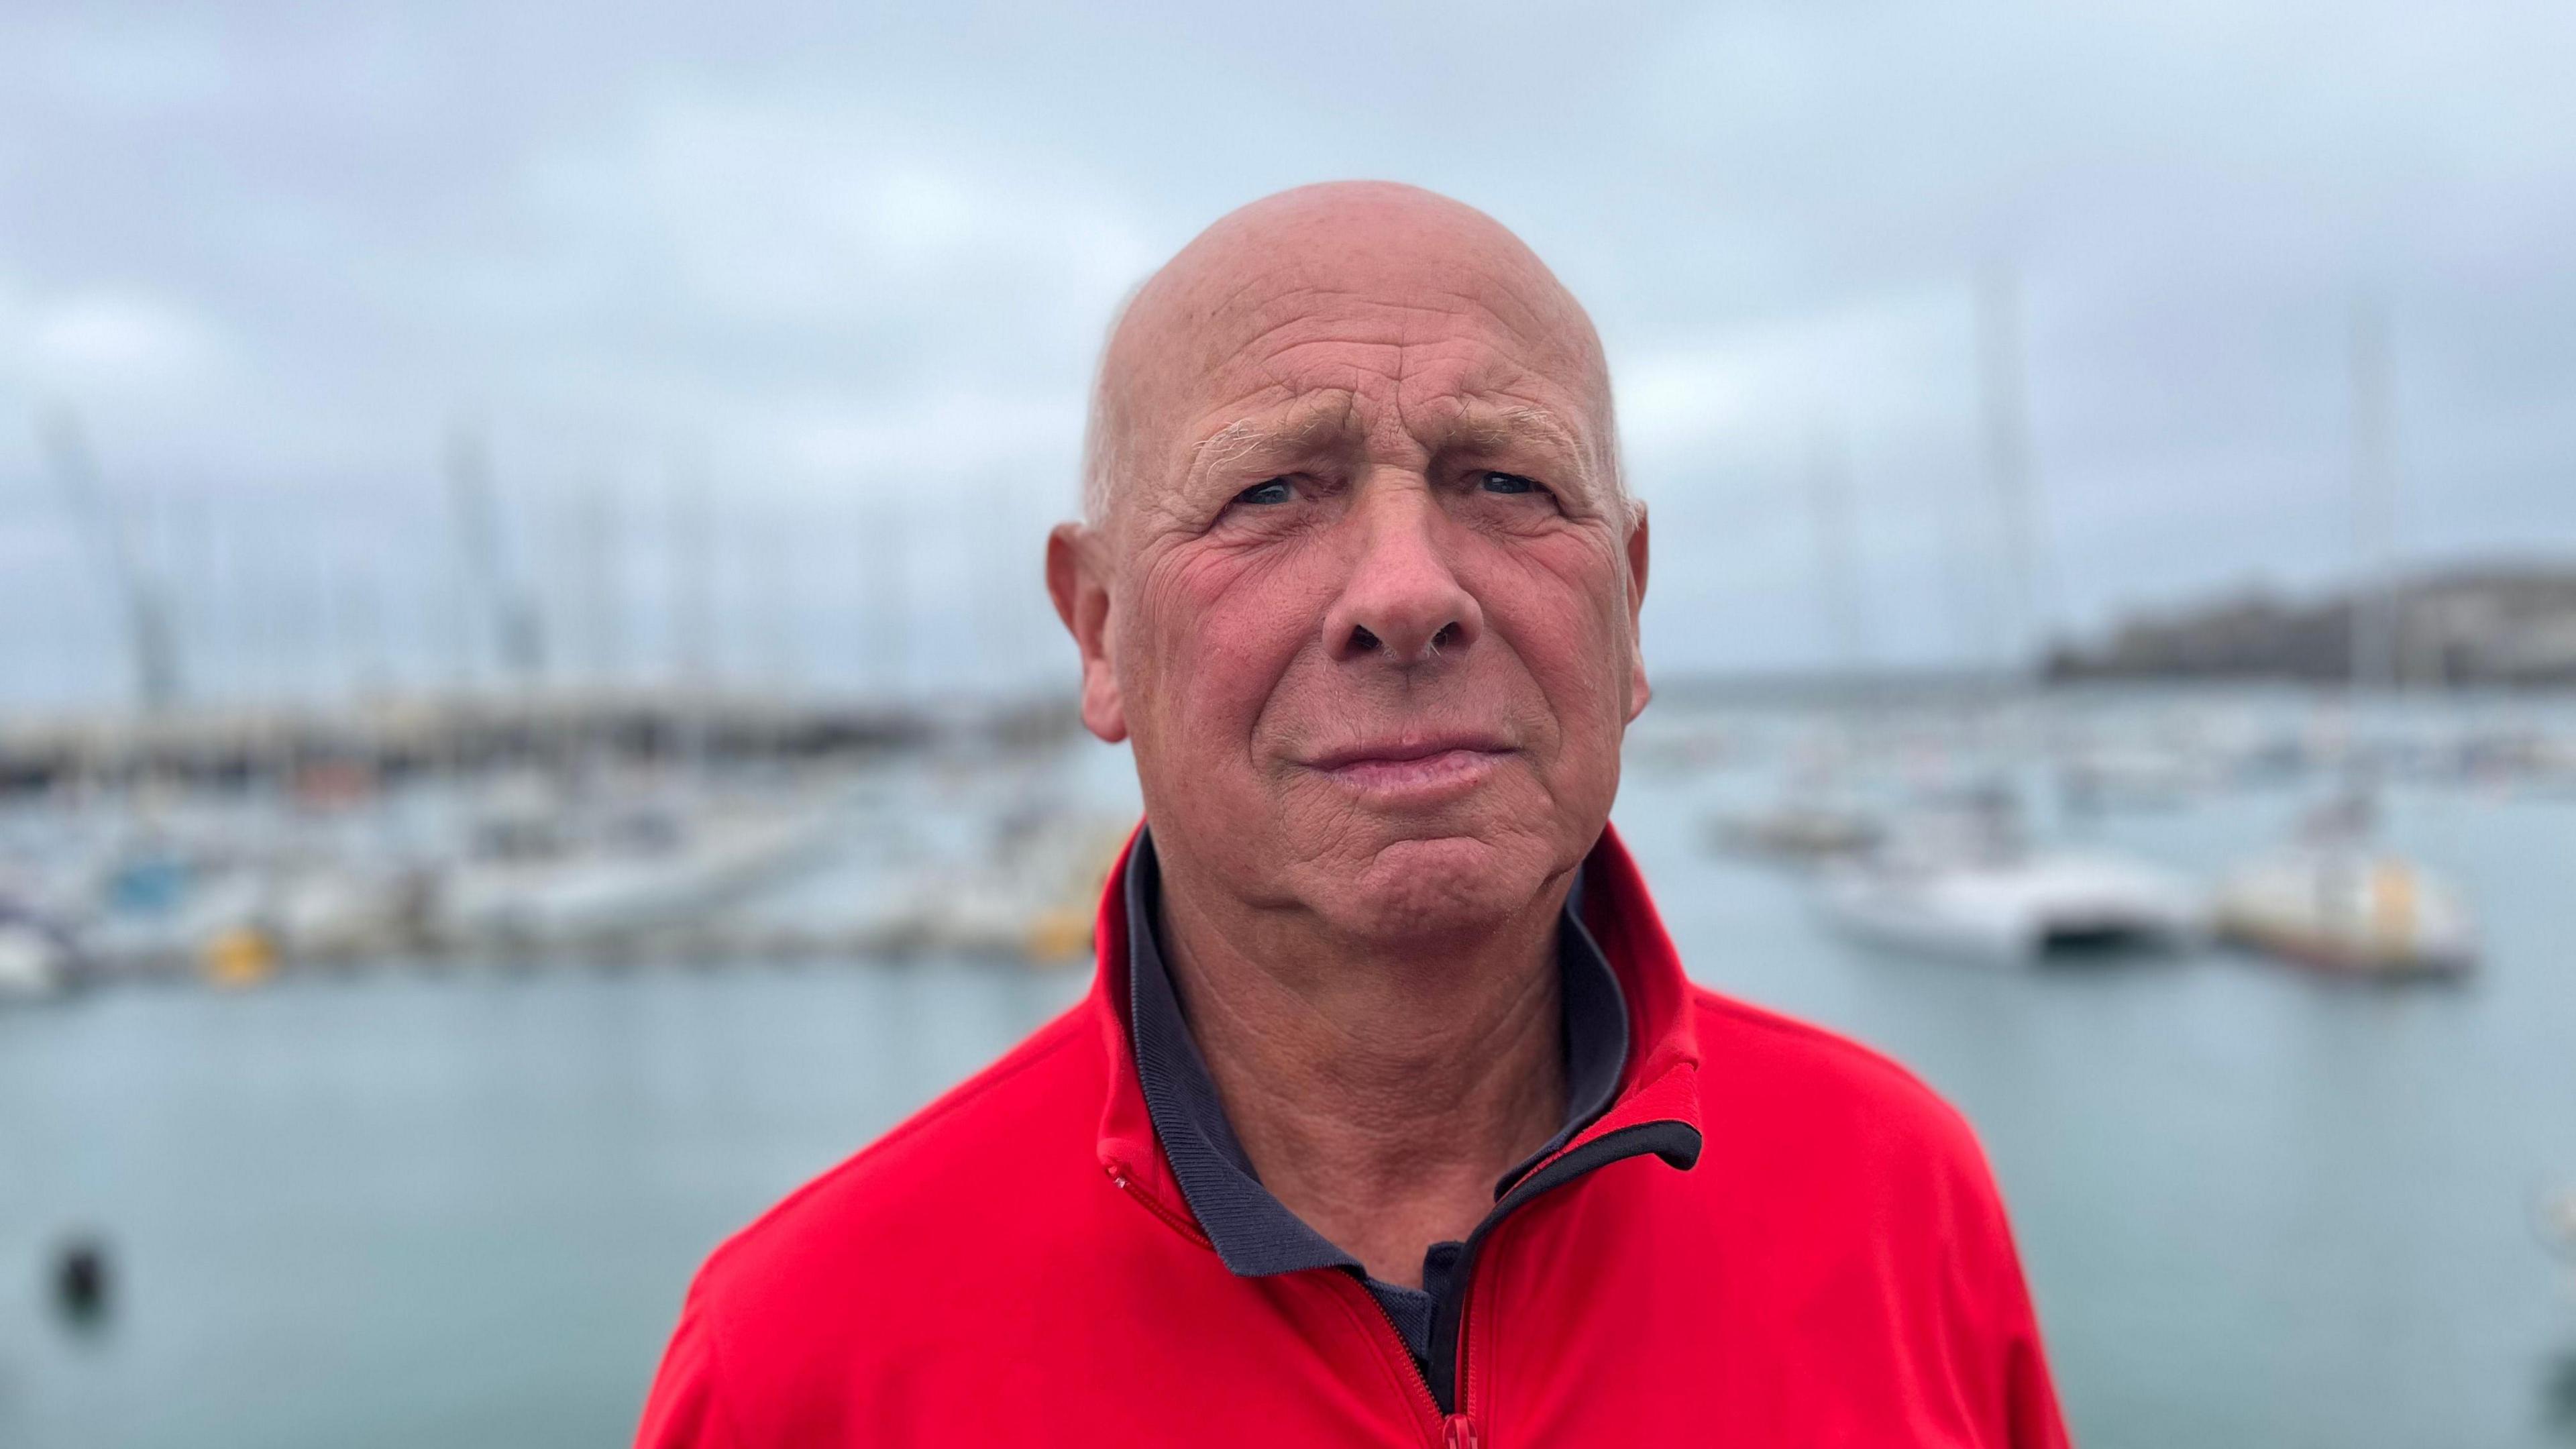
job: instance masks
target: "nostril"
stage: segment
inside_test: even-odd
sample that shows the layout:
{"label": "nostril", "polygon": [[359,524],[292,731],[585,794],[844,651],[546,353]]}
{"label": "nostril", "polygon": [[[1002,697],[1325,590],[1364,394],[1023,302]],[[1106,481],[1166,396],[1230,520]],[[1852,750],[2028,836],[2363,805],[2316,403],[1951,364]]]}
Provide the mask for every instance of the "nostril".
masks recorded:
{"label": "nostril", "polygon": [[1430,652],[1437,653],[1445,646],[1453,644],[1458,640],[1460,633],[1460,626],[1454,621],[1443,626],[1435,634],[1430,642]]}
{"label": "nostril", "polygon": [[1350,642],[1354,652],[1369,652],[1378,648],[1381,641],[1367,627],[1354,625]]}

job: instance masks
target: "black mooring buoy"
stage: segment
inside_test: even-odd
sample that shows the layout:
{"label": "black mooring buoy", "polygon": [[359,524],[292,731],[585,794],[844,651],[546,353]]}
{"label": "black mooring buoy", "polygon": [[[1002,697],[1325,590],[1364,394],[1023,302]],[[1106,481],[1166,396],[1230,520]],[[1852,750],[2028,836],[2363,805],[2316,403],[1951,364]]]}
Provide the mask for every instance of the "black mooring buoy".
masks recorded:
{"label": "black mooring buoy", "polygon": [[105,1318],[111,1308],[113,1278],[107,1245],[97,1238],[84,1236],[65,1242],[56,1253],[53,1271],[53,1290],[57,1312],[66,1319],[79,1324],[93,1323]]}

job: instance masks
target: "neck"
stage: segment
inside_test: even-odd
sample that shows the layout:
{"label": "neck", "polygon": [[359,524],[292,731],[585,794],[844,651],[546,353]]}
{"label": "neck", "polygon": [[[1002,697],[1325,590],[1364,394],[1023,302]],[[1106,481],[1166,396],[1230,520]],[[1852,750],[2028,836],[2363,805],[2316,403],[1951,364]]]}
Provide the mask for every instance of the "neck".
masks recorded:
{"label": "neck", "polygon": [[1557,919],[1572,873],[1554,878],[1522,911],[1473,940],[1393,946],[1341,937],[1309,917],[1245,908],[1165,856],[1160,936],[1186,1016],[1235,1133],[1265,1186],[1289,1209],[1385,1282],[1419,1287],[1424,1253],[1433,1243],[1464,1238],[1491,1208],[1493,1182],[1556,1134],[1567,1110],[1559,971],[1554,953]]}

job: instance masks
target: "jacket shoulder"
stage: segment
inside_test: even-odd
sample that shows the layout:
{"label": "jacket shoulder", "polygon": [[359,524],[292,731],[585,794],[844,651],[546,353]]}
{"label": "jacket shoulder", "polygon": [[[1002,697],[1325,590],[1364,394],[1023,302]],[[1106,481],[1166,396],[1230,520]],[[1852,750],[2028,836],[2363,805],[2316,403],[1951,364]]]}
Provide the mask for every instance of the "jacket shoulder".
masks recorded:
{"label": "jacket shoulder", "polygon": [[1073,1170],[1096,1179],[1087,1160],[1107,1069],[1093,1002],[1086,1000],[861,1150],[796,1190],[717,1247],[697,1273],[649,1400],[638,1444],[663,1449],[727,1449],[731,1445],[841,1441],[823,1430],[844,1412],[852,1387],[900,1370],[906,1354],[926,1351],[959,1326],[939,1305],[986,1302],[998,1274],[1026,1273],[1065,1253]]}
{"label": "jacket shoulder", "polygon": [[1849,1037],[1694,987],[1706,1153],[1723,1165],[1693,1171],[1712,1209],[1763,1250],[1749,1272],[1810,1306],[1839,1301],[1836,1364],[1865,1384],[1872,1375],[1854,1368],[1868,1343],[1895,1345],[1883,1371],[1888,1380],[1944,1362],[1986,1431],[1962,1441],[2062,1447],[2066,1440],[2051,1389],[2035,1315],[2000,1192],[1978,1139],[1962,1114],[1904,1066]]}
{"label": "jacket shoulder", "polygon": [[1754,1110],[1739,1115],[1784,1129],[1823,1148],[1877,1158],[1902,1158],[1942,1169],[1982,1188],[1990,1180],[1982,1148],[1964,1115],[1913,1072],[1885,1054],[1837,1032],[1692,985],[1704,1097],[1714,1112],[1731,1103]]}
{"label": "jacket shoulder", "polygon": [[780,1293],[809,1292],[841,1273],[882,1281],[890,1250],[958,1241],[978,1225],[1001,1229],[996,1219],[1024,1212],[1041,1184],[1061,1181],[1061,1169],[1091,1143],[1105,1076],[1096,1024],[1088,1001],[1077,1005],[850,1157],[803,1185],[724,1241],[706,1261],[693,1291],[720,1301],[771,1300]]}

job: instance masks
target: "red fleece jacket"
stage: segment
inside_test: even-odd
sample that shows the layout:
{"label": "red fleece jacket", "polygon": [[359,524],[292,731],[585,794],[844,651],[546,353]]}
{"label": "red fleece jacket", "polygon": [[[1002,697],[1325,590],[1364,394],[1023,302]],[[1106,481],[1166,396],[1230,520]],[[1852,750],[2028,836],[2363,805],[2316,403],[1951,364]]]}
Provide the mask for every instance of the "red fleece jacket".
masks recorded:
{"label": "red fleece jacket", "polygon": [[1476,1243],[1462,1311],[1437,1331],[1427,1379],[1360,1281],[1336,1268],[1244,1279],[1227,1271],[1192,1217],[1156,1143],[1126,1037],[1123,863],[1103,894],[1095,987],[1085,1000],[867,1149],[806,1186],[719,1248],[696,1278],[647,1405],[638,1442],[647,1449],[973,1445],[1467,1445],[2062,1446],[2066,1440],[2005,1214],[1975,1138],[1960,1117],[1901,1067],[1840,1037],[1718,996],[1688,982],[1630,857],[1608,832],[1589,861],[1584,915],[1626,990],[1634,1047],[1615,1105],[1512,1191],[1519,1203]]}

